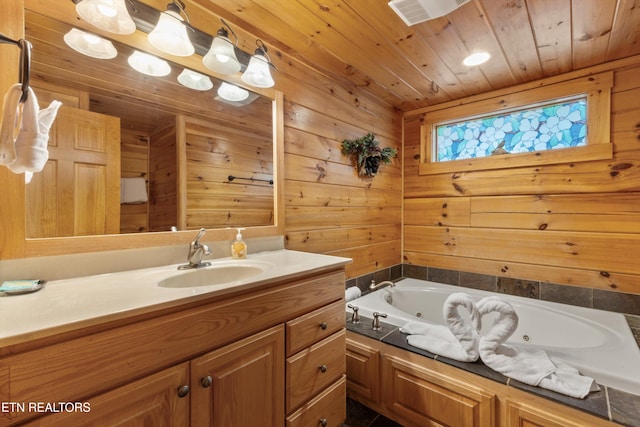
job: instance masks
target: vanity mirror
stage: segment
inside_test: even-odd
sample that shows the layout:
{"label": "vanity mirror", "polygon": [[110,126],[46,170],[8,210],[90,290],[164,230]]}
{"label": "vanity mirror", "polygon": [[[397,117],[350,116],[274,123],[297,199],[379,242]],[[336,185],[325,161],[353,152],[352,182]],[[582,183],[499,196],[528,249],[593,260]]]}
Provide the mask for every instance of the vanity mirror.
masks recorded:
{"label": "vanity mirror", "polygon": [[[234,226],[250,227],[246,233],[249,238],[282,234],[283,227],[278,214],[282,206],[280,162],[282,158],[282,93],[272,89],[254,89],[248,100],[222,101],[216,90],[223,82],[203,67],[201,57],[181,58],[155,53],[146,40],[146,34],[138,32],[129,36],[113,36],[113,43],[119,55],[112,59],[94,59],[71,50],[63,41],[64,36],[73,26],[109,37],[78,19],[72,2],[25,0],[25,37],[33,42],[32,84],[42,105],[50,98],[62,98],[66,111],[56,120],[57,132],[51,134],[51,157],[59,159],[56,165],[36,175],[24,190],[25,207],[14,211],[25,215],[24,251],[16,250],[17,256],[35,256],[66,252],[70,253],[179,243],[193,237],[190,230],[205,227],[209,229],[208,237],[230,239],[234,234],[227,228]],[[106,167],[91,160],[80,164],[71,162],[70,168],[85,173],[81,179],[68,185],[59,182],[67,154],[56,145],[71,132],[86,137],[92,133],[109,134],[81,115],[86,111],[109,117],[117,117],[117,132],[121,141],[115,166]],[[136,50],[146,50],[171,61],[171,73],[164,77],[151,77],[137,72],[129,66],[127,59]],[[133,201],[121,203],[120,178],[143,178],[148,202]],[[182,86],[177,77],[186,69],[209,75],[213,88],[203,92]],[[82,125],[65,129],[64,115],[75,116],[79,111]],[[85,191],[81,197],[66,200],[56,195],[68,196],[69,188]],[[108,178],[97,169],[118,170],[117,176]],[[105,200],[114,200],[114,192],[118,199],[115,208],[104,206]],[[224,79],[241,85],[239,74]],[[118,225],[103,225],[117,217]],[[63,222],[73,215],[72,227]],[[80,215],[68,210],[77,207]],[[155,231],[138,235],[138,231]],[[169,231],[175,226],[178,232]]]}

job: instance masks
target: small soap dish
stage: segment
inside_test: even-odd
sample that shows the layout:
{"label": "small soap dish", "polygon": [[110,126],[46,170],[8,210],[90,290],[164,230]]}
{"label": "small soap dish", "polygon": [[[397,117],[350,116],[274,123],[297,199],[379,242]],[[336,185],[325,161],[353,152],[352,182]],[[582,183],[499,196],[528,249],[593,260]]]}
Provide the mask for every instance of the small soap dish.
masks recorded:
{"label": "small soap dish", "polygon": [[8,281],[4,281],[0,287],[0,293],[6,295],[19,295],[23,294],[32,293],[42,289],[46,281],[42,280],[10,280]]}

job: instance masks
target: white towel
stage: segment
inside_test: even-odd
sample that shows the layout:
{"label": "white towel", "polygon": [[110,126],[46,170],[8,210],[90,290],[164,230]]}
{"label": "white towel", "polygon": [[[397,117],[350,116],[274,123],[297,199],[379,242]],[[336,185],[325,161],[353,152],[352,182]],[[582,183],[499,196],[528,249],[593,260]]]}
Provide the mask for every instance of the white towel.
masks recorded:
{"label": "white towel", "polygon": [[[408,334],[407,341],[409,345],[426,350],[438,355],[465,362],[472,362],[477,360],[479,356],[478,349],[478,332],[480,328],[480,315],[473,300],[469,295],[462,293],[454,293],[449,296],[443,306],[443,316],[448,326],[426,324],[421,322],[410,322],[400,328],[401,332]],[[469,319],[463,319],[459,311],[459,307],[464,307],[469,313]]]}
{"label": "white towel", "polygon": [[32,173],[41,171],[47,162],[49,155],[47,148],[50,128],[54,121],[61,103],[54,100],[46,109],[40,110],[38,104],[37,97],[30,87],[27,98],[23,104],[18,101],[22,92],[20,83],[11,87],[5,97],[4,112],[0,133],[0,164],[5,164],[13,173],[26,173],[26,179],[29,183]]}
{"label": "white towel", "polygon": [[17,84],[9,88],[8,92],[5,94],[3,104],[3,115],[0,124],[0,165],[7,165],[11,163],[16,159],[15,146],[15,141],[20,130],[21,121],[20,116],[20,104],[19,100],[22,95],[21,85]]}
{"label": "white towel", "polygon": [[353,286],[348,288],[345,290],[345,298],[346,302],[349,302],[358,298],[361,296],[361,291],[357,286]]}
{"label": "white towel", "polygon": [[121,196],[120,200],[121,204],[133,204],[146,203],[148,199],[145,179],[141,177],[137,177],[133,178],[121,178]]}
{"label": "white towel", "polygon": [[592,390],[598,390],[593,379],[580,375],[578,371],[564,364],[554,364],[543,350],[525,349],[510,345],[505,345],[504,342],[511,336],[518,326],[518,316],[511,305],[498,297],[492,296],[480,300],[477,305],[479,312],[481,316],[496,311],[498,315],[490,329],[486,334],[480,337],[479,344],[479,352],[481,360],[490,368],[508,377],[533,386],[537,386],[578,398],[583,398]]}

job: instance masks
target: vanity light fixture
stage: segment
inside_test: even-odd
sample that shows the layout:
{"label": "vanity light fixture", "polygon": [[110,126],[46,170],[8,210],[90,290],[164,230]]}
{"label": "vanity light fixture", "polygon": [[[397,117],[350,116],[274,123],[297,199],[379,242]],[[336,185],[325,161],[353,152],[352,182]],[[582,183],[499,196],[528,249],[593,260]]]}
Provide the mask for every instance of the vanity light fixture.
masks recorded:
{"label": "vanity light fixture", "polygon": [[184,69],[178,77],[177,80],[184,86],[192,89],[201,91],[205,91],[209,90],[213,88],[213,83],[209,77],[207,76],[189,69]]}
{"label": "vanity light fixture", "polygon": [[490,55],[488,52],[480,51],[481,52],[476,52],[468,56],[463,60],[463,64],[470,67],[480,65],[484,63],[490,59]]}
{"label": "vanity light fixture", "polygon": [[74,50],[87,56],[98,59],[111,59],[117,56],[117,50],[111,42],[99,36],[80,30],[76,28],[72,28],[69,32],[65,34],[63,38],[66,44]]}
{"label": "vanity light fixture", "polygon": [[270,72],[270,59],[267,53],[267,48],[262,41],[258,39],[255,44],[258,46],[250,60],[246,70],[241,77],[242,81],[250,85],[261,88],[271,88],[275,83]]}
{"label": "vanity light fixture", "polygon": [[76,11],[81,18],[93,25],[101,29],[112,33],[121,34],[130,34],[136,31],[136,26],[128,11],[124,0],[81,0],[76,6]]}
{"label": "vanity light fixture", "polygon": [[164,60],[152,55],[138,51],[135,51],[128,59],[129,65],[137,71],[150,76],[159,77],[168,75],[171,71],[170,65]]}
{"label": "vanity light fixture", "polygon": [[217,92],[220,97],[225,100],[234,102],[238,102],[246,100],[249,96],[249,91],[235,85],[224,82],[222,82]]}
{"label": "vanity light fixture", "polygon": [[237,58],[235,51],[238,39],[235,33],[228,25],[225,21],[221,19],[222,23],[231,31],[235,39],[235,44],[230,41],[228,31],[224,28],[220,28],[217,32],[217,36],[213,38],[210,49],[203,58],[203,63],[208,69],[221,74],[232,74],[240,71],[241,65]]}
{"label": "vanity light fixture", "polygon": [[[164,13],[140,1],[128,0],[73,0],[80,17],[107,31],[123,34],[138,31],[148,34],[148,40],[155,48],[165,53],[177,56],[189,56],[194,53],[202,57],[203,65],[218,74],[226,74],[243,73],[240,78],[248,85],[260,88],[272,88],[275,83],[271,73],[271,68],[276,69],[267,53],[267,47],[260,39],[256,40],[257,47],[253,55],[237,47],[238,37],[230,26],[222,19],[223,26],[214,37],[192,26],[182,0],[170,0]],[[127,32],[100,24],[111,15],[112,20],[121,12],[127,17]],[[165,22],[179,33],[163,29]],[[235,38],[235,44],[229,37],[230,31]],[[136,65],[141,67],[149,72],[148,66]],[[99,13],[103,18],[94,19]],[[91,9],[92,13],[86,12]]]}
{"label": "vanity light fixture", "polygon": [[[165,12],[161,13],[157,25],[148,35],[149,42],[156,48],[163,52],[177,56],[191,56],[195,51],[194,47],[189,38],[187,31],[189,19],[184,9],[185,5],[181,0],[177,0],[168,4]],[[187,18],[187,23],[184,22],[181,13]]]}

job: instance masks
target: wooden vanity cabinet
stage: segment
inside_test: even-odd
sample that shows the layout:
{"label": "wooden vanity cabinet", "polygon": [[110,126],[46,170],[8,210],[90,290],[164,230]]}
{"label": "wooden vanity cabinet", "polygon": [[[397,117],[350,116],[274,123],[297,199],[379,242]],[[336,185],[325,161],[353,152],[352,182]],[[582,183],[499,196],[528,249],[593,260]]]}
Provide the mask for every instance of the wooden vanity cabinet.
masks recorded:
{"label": "wooden vanity cabinet", "polygon": [[344,300],[339,300],[286,323],[287,339],[286,382],[286,399],[285,406],[287,414],[286,427],[306,426],[337,427],[341,425],[346,417],[346,364],[345,351],[346,335],[344,319],[345,308]]}
{"label": "wooden vanity cabinet", "polygon": [[[0,400],[7,402],[69,402],[88,405],[89,412],[78,411],[49,414],[40,412],[18,411],[0,414],[0,426],[19,425],[120,425],[253,427],[257,425],[279,427],[305,425],[310,416],[316,418],[314,425],[340,426],[346,417],[346,396],[344,356],[344,272],[342,268],[293,281],[270,285],[252,291],[215,299],[208,303],[97,331],[65,340],[47,339],[47,345],[34,345],[26,349],[1,348],[5,357],[0,358]],[[288,349],[294,342],[302,342],[304,346],[293,354]],[[303,366],[307,369],[287,369],[289,362]],[[316,377],[310,381],[311,364],[315,364]],[[285,405],[292,400],[297,404],[289,410]],[[308,326],[315,323],[316,333]],[[342,322],[337,322],[339,309]]]}
{"label": "wooden vanity cabinet", "polygon": [[26,425],[41,426],[72,426],[89,425],[100,426],[119,425],[160,426],[202,426],[227,427],[282,426],[284,421],[284,327],[280,325],[194,359],[98,396],[88,399],[84,410],[60,413],[43,417]]}

